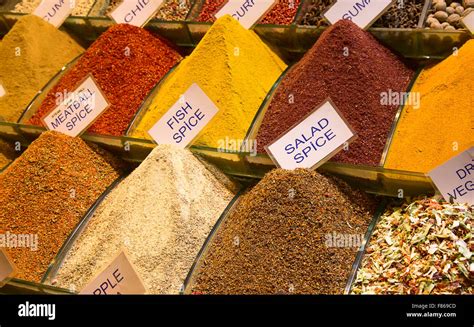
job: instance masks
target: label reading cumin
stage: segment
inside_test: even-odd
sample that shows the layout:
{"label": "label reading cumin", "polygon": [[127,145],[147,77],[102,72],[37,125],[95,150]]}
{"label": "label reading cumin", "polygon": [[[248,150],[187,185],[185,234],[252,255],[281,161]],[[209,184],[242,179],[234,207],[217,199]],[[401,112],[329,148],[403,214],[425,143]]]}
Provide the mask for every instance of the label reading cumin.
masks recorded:
{"label": "label reading cumin", "polygon": [[66,19],[72,12],[75,6],[75,0],[43,0],[38,7],[34,10],[33,14],[39,17],[50,23],[56,27],[60,27]]}
{"label": "label reading cumin", "polygon": [[141,27],[146,24],[159,9],[162,4],[163,4],[164,0],[128,0],[122,2],[110,15],[114,20],[118,24],[122,23],[136,26]]}
{"label": "label reading cumin", "polygon": [[14,275],[16,270],[14,265],[12,261],[4,250],[0,248],[0,285],[1,287],[6,280]]}
{"label": "label reading cumin", "polygon": [[216,18],[219,18],[225,15],[230,15],[240,22],[244,28],[249,29],[256,23],[279,1],[276,0],[229,0],[215,15]]}
{"label": "label reading cumin", "polygon": [[469,13],[469,14],[462,18],[461,23],[472,33],[470,34],[474,34],[474,11],[473,11]]}
{"label": "label reading cumin", "polygon": [[73,137],[80,135],[84,131],[109,107],[109,103],[91,75],[89,75],[65,100],[43,118],[43,123],[47,129],[57,131]]}
{"label": "label reading cumin", "polygon": [[332,24],[333,24],[342,19],[350,20],[361,28],[363,29],[367,28],[390,7],[394,0],[339,0],[325,12],[324,17]]}

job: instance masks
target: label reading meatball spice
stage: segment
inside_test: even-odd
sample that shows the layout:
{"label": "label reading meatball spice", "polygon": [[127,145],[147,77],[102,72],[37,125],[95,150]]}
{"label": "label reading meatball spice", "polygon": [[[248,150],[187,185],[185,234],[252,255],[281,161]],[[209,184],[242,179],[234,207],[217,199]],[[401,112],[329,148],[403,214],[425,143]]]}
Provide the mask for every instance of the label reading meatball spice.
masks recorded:
{"label": "label reading meatball spice", "polygon": [[363,29],[367,28],[381,16],[395,1],[393,0],[339,0],[325,12],[324,17],[332,24],[333,24],[342,19],[350,20],[361,28]]}
{"label": "label reading meatball spice", "polygon": [[43,0],[38,7],[34,10],[33,14],[42,18],[56,27],[60,27],[66,19],[72,12],[75,6],[75,0]]}
{"label": "label reading meatball spice", "polygon": [[126,253],[122,250],[103,271],[98,274],[89,284],[84,287],[80,294],[105,295],[136,294],[144,294],[146,290],[141,280],[132,264],[130,262]]}
{"label": "label reading meatball spice", "polygon": [[122,23],[136,26],[141,27],[147,23],[159,9],[162,4],[163,4],[164,0],[128,0],[122,2],[110,15],[114,20],[118,24]]}
{"label": "label reading meatball spice", "polygon": [[355,133],[335,107],[330,100],[329,100],[315,110],[274,142],[265,148],[276,165],[284,169],[311,168],[315,169],[333,156],[357,137]]}
{"label": "label reading meatball spice", "polygon": [[474,33],[474,11],[473,11],[469,13],[469,14],[462,18],[461,22],[473,35]]}
{"label": "label reading meatball spice", "polygon": [[181,97],[179,101],[174,104],[166,113],[148,132],[151,137],[159,144],[171,144],[183,148],[191,144],[193,140],[197,137],[200,132],[212,119],[218,113],[218,108],[213,102],[195,82],[188,89]]}
{"label": "label reading meatball spice", "polygon": [[109,107],[109,103],[91,75],[89,75],[71,94],[54,109],[43,118],[43,123],[47,129],[57,131],[73,137],[80,135],[84,131]]}
{"label": "label reading meatball spice", "polygon": [[216,18],[219,18],[225,15],[230,15],[240,22],[244,28],[249,29],[256,23],[260,20],[260,18],[270,11],[277,2],[276,0],[229,0],[215,15]]}
{"label": "label reading meatball spice", "polygon": [[443,196],[446,201],[460,203],[467,203],[474,206],[474,147],[471,148],[449,160],[443,164],[432,170],[428,174],[431,179]]}
{"label": "label reading meatball spice", "polygon": [[2,249],[0,249],[0,286],[2,286],[6,282],[8,278],[12,277],[15,273],[15,267],[12,261],[6,252]]}

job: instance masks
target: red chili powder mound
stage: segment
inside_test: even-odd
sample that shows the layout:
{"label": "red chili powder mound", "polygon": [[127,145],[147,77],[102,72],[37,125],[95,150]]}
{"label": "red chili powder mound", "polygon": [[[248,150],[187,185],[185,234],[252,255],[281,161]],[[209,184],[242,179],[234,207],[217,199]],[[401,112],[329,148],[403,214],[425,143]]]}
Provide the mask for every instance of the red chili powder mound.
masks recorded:
{"label": "red chili powder mound", "polygon": [[160,80],[182,57],[166,41],[159,38],[141,28],[126,24],[119,24],[111,27],[94,42],[69,72],[64,75],[57,84],[48,94],[39,109],[28,122],[35,125],[42,125],[41,118],[57,106],[57,94],[67,94],[64,92],[72,92],[85,77],[91,73],[106,96],[111,105],[87,130],[92,133],[103,134],[118,136],[123,135],[145,97]]}
{"label": "red chili powder mound", "polygon": [[278,138],[312,111],[330,97],[358,135],[358,139],[351,143],[348,150],[339,152],[332,160],[338,162],[376,166],[380,164],[381,157],[399,105],[381,105],[382,92],[405,92],[415,73],[401,61],[389,50],[383,46],[370,34],[364,31],[348,20],[341,20],[326,30],[311,49],[305,55],[283,78],[275,93],[271,103],[266,112],[256,138],[259,153],[265,152],[264,147]]}
{"label": "red chili powder mound", "polygon": [[[300,4],[301,0],[280,0],[263,18],[259,23],[266,24],[288,25],[292,23],[295,17],[297,11]],[[206,0],[202,8],[197,20],[200,22],[214,22],[215,20],[214,14],[219,10],[226,1],[227,0]]]}

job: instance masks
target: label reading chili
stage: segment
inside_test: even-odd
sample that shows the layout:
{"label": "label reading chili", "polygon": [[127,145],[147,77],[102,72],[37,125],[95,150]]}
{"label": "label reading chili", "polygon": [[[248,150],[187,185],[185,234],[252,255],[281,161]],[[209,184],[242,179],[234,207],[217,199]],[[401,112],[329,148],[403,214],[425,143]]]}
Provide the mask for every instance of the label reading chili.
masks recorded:
{"label": "label reading chili", "polygon": [[141,27],[147,23],[159,9],[162,4],[163,4],[164,0],[128,0],[122,2],[110,15],[116,23],[121,24],[119,23],[130,24],[136,26]]}
{"label": "label reading chili", "polygon": [[43,0],[38,7],[34,10],[33,14],[40,17],[46,21],[50,23],[56,27],[60,27],[66,19],[72,12],[75,6],[75,0]]}
{"label": "label reading chili", "polygon": [[249,29],[264,16],[267,12],[271,10],[274,5],[279,1],[276,0],[229,0],[215,15],[216,18],[219,18],[225,15],[230,15],[240,22],[244,28]]}
{"label": "label reading chili", "polygon": [[14,275],[16,270],[14,265],[12,261],[5,251],[6,250],[4,250],[0,248],[0,287],[4,284],[6,280]]}
{"label": "label reading chili", "polygon": [[69,96],[54,109],[42,119],[47,129],[57,131],[73,137],[80,135],[84,131],[109,107],[109,103],[91,75],[89,75]]}
{"label": "label reading chili", "polygon": [[342,149],[345,145],[350,143],[356,138],[356,134],[331,102],[327,101],[316,109],[275,141],[269,145],[264,147],[276,165],[285,169],[308,168],[314,169],[329,159]]}
{"label": "label reading chili", "polygon": [[469,14],[462,18],[461,22],[473,35],[474,33],[474,11],[473,11],[469,13]]}
{"label": "label reading chili", "polygon": [[171,144],[183,148],[191,144],[193,140],[197,137],[200,132],[212,119],[218,113],[218,108],[213,102],[196,83],[193,83],[181,97],[166,113],[148,132],[153,139],[159,144]]}
{"label": "label reading chili", "polygon": [[324,16],[331,24],[333,24],[342,19],[350,20],[361,28],[363,29],[367,28],[381,16],[394,2],[394,0],[338,0],[334,5],[327,10]]}

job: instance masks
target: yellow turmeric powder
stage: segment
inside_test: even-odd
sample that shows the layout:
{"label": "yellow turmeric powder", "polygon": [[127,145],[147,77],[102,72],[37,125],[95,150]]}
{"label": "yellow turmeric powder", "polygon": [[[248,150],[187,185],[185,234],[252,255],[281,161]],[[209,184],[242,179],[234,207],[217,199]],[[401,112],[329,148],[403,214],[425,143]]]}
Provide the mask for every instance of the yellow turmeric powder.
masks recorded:
{"label": "yellow turmeric powder", "polygon": [[419,92],[420,96],[419,109],[412,105],[406,105],[397,126],[395,133],[385,164],[386,168],[426,173],[436,167],[470,147],[474,141],[474,59],[474,40],[470,40],[455,53],[440,63],[422,72],[411,92]]}

